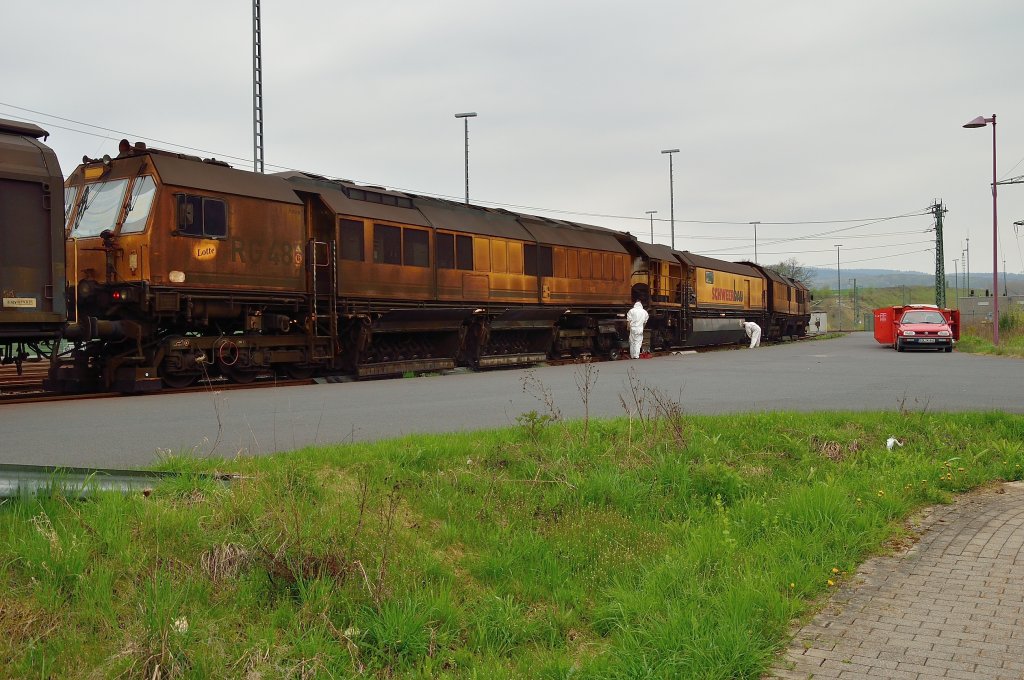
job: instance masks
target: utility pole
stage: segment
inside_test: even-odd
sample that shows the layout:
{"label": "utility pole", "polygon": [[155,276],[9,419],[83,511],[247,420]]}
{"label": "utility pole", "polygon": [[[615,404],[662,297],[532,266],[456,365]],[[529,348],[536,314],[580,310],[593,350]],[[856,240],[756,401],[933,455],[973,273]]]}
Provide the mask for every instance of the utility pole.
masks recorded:
{"label": "utility pole", "polygon": [[856,278],[852,278],[853,303],[854,307],[854,331],[859,323],[859,308],[857,296],[857,289]]}
{"label": "utility pole", "polygon": [[263,103],[262,72],[261,29],[260,0],[253,0],[253,121],[254,143],[254,172],[264,173]]}
{"label": "utility pole", "polygon": [[838,330],[842,331],[841,279],[840,258],[840,252],[841,244],[836,244],[835,246],[837,250],[837,320]]}
{"label": "utility pole", "polygon": [[946,287],[944,265],[944,260],[942,226],[942,218],[946,211],[939,199],[936,199],[934,204],[931,207],[932,213],[935,219],[935,254],[936,258],[935,263],[935,304],[940,308],[946,308]]}

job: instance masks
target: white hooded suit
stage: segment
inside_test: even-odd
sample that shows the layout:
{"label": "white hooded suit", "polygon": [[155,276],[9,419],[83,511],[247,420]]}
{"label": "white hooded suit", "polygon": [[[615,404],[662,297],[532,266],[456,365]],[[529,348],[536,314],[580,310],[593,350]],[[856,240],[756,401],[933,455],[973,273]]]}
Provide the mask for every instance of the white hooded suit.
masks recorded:
{"label": "white hooded suit", "polygon": [[751,341],[750,348],[754,348],[759,346],[762,331],[759,325],[753,322],[748,322],[745,321],[741,322],[747,336]]}
{"label": "white hooded suit", "polygon": [[629,339],[630,357],[633,359],[639,359],[643,338],[644,326],[649,318],[648,312],[643,307],[638,300],[626,315],[626,318],[629,330]]}

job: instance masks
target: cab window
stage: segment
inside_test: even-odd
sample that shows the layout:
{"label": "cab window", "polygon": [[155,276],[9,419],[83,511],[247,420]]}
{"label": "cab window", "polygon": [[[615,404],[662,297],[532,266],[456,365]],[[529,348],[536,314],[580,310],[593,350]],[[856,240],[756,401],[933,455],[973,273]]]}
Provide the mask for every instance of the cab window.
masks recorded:
{"label": "cab window", "polygon": [[70,187],[66,187],[64,191],[65,217],[65,225],[66,225],[73,209],[78,190],[78,186],[72,186]]}
{"label": "cab window", "polygon": [[105,230],[113,230],[122,206],[126,187],[128,183],[127,179],[110,181],[85,185],[78,207],[78,211],[73,220],[73,226],[72,237],[78,238],[95,237]]}
{"label": "cab window", "polygon": [[144,231],[152,207],[156,192],[156,186],[152,176],[144,176],[136,179],[131,191],[128,210],[123,224],[119,233],[138,233]]}
{"label": "cab window", "polygon": [[226,204],[223,200],[200,196],[177,194],[177,234],[201,238],[216,239],[227,238],[227,211]]}

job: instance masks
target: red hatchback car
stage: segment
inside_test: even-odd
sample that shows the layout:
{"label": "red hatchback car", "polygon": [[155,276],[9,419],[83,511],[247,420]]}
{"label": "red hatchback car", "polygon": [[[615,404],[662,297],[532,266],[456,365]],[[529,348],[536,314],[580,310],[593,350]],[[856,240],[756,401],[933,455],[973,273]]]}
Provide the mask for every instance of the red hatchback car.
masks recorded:
{"label": "red hatchback car", "polygon": [[905,310],[896,325],[893,346],[897,351],[901,352],[907,349],[932,349],[952,352],[954,341],[954,333],[943,313],[937,308],[919,308]]}

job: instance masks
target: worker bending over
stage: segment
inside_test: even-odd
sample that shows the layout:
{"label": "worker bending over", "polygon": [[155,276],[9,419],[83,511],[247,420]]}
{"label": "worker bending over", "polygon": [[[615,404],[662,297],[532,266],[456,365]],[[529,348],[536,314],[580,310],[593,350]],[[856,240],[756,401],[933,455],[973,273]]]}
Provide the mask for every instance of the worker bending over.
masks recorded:
{"label": "worker bending over", "polygon": [[758,347],[760,343],[761,329],[759,325],[753,322],[741,321],[741,324],[748,338],[751,338],[750,348]]}

